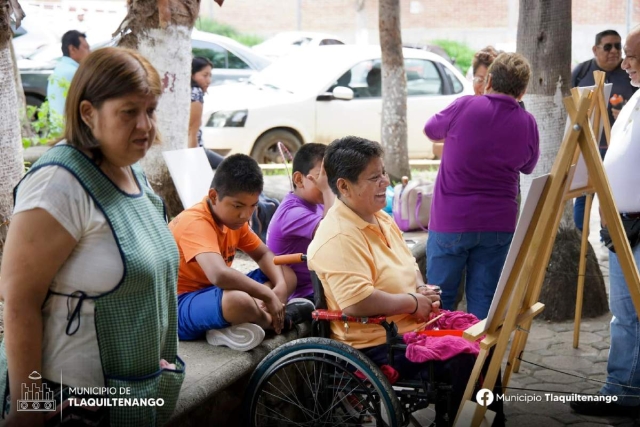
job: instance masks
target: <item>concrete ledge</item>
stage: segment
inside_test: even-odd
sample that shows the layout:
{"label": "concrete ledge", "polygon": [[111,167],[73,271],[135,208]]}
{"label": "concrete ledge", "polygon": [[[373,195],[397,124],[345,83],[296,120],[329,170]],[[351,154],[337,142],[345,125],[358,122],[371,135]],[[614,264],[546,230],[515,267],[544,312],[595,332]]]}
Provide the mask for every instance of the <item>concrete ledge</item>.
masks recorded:
{"label": "concrete ledge", "polygon": [[[173,426],[200,425],[221,425],[230,426],[235,424],[227,419],[231,413],[237,413],[242,400],[246,381],[255,368],[271,351],[287,342],[310,335],[310,324],[302,324],[286,334],[270,336],[259,346],[248,352],[242,352],[223,347],[212,347],[204,341],[180,342],[179,354],[186,364],[186,374],[174,415],[168,425]],[[224,391],[231,391],[225,395]]]}

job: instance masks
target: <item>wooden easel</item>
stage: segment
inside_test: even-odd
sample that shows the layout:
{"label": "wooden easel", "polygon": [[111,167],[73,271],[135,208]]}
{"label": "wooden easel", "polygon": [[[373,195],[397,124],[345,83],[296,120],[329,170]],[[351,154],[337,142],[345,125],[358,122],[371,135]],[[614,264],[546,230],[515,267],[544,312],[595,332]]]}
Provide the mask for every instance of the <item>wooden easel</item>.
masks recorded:
{"label": "wooden easel", "polygon": [[466,427],[471,426],[491,425],[495,414],[476,402],[473,392],[483,366],[492,349],[493,353],[482,388],[492,390],[495,385],[506,350],[512,335],[513,339],[502,383],[506,387],[518,357],[526,345],[527,335],[533,319],[545,307],[538,300],[542,285],[561,217],[569,185],[573,177],[573,163],[578,149],[583,153],[591,184],[598,195],[603,216],[608,225],[636,311],[640,314],[640,276],[637,269],[616,208],[589,121],[589,109],[593,104],[594,91],[590,91],[579,95],[576,90],[563,101],[570,117],[571,129],[565,136],[534,213],[523,242],[498,304],[498,309],[488,325],[486,319],[465,331],[464,337],[473,341],[486,334],[480,345],[481,349],[475,364],[454,425]]}
{"label": "wooden easel", "polygon": [[[595,193],[595,188],[589,180],[587,187],[572,190],[568,192],[565,197],[565,201],[573,200],[575,197],[585,196],[585,208],[583,220],[583,226],[579,264],[575,313],[574,316],[574,326],[573,347],[578,348],[579,344],[580,328],[582,312],[587,257],[590,215],[593,200]],[[594,71],[595,90],[591,105],[588,111],[590,117],[592,117],[591,126],[594,135],[600,136],[600,123],[602,118],[604,135],[608,147],[610,140],[610,134],[611,128],[607,108],[607,104],[604,98],[604,85],[606,73],[599,71]],[[519,360],[514,369],[518,373],[519,364]],[[575,164],[580,150],[576,150]],[[599,146],[599,139],[597,142]]]}

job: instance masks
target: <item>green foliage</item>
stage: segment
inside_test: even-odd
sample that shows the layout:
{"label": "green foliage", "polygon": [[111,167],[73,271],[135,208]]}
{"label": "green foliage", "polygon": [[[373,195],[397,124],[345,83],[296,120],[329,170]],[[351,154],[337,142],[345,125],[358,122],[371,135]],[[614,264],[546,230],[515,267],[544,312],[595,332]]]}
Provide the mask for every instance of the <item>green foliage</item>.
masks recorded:
{"label": "green foliage", "polygon": [[260,43],[264,40],[256,35],[240,33],[240,32],[230,25],[219,23],[213,20],[206,18],[199,18],[196,23],[196,28],[201,31],[208,32],[231,38],[247,46],[252,46]]}
{"label": "green foliage", "polygon": [[[64,118],[50,109],[49,101],[47,100],[38,107],[32,106],[27,106],[27,117],[31,118],[31,126],[34,136],[22,138],[23,147],[27,148],[31,146],[44,145],[61,137],[64,129]],[[64,98],[66,98],[70,84],[66,79],[52,77],[49,80],[49,84],[58,84],[62,89]]]}
{"label": "green foliage", "polygon": [[453,59],[455,59],[455,64],[462,72],[464,76],[470,67],[471,67],[473,58],[475,51],[465,44],[460,42],[443,39],[438,39],[431,42],[433,44],[439,46],[444,49],[449,56]]}

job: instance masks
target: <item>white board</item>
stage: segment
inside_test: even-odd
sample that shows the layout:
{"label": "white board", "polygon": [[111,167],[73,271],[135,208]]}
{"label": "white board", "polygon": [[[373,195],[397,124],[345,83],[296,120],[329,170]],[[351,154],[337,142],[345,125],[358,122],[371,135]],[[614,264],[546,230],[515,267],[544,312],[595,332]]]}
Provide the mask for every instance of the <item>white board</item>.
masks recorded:
{"label": "white board", "polygon": [[[497,315],[497,309],[510,276],[530,224],[549,176],[550,175],[546,174],[533,179],[525,202],[522,206],[521,212],[505,262],[488,314],[486,324],[487,328],[491,323],[493,317]],[[504,318],[505,313],[498,314]],[[510,300],[507,308],[511,304]]]}
{"label": "white board", "polygon": [[212,183],[214,174],[203,147],[177,150],[165,151],[162,153],[181,201],[185,209],[188,208],[201,201],[203,197],[207,195]]}
{"label": "white board", "polygon": [[[588,172],[581,152],[577,161],[575,173],[569,191],[586,187],[588,184]],[[604,86],[605,107],[608,108],[609,100],[611,95],[612,87],[612,83],[606,83]],[[600,126],[598,131],[595,136],[596,136],[595,142],[598,147],[599,145],[604,127],[604,122],[602,118],[600,120]],[[589,86],[585,87],[579,87],[580,94],[587,90],[594,90],[596,86]],[[565,137],[570,130],[570,125],[571,121],[568,117],[565,129]],[[593,119],[595,111],[590,118]],[[604,113],[608,115],[608,112]]]}

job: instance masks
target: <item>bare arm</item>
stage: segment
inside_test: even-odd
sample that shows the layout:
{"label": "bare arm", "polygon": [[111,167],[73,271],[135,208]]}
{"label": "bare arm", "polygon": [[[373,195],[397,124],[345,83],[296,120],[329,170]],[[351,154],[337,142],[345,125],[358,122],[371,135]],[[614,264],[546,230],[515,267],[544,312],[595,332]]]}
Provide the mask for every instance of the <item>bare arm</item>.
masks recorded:
{"label": "bare arm", "polygon": [[235,269],[228,267],[220,254],[211,252],[207,252],[196,255],[195,259],[203,270],[208,280],[216,286],[224,290],[237,290],[245,292],[251,296],[264,302],[268,311],[272,315],[274,329],[278,332],[282,329],[283,317],[283,304],[273,290],[253,280]]}
{"label": "bare arm", "polygon": [[[323,219],[329,210],[333,205],[335,201],[335,195],[332,191],[328,183],[326,172],[324,168],[324,164],[323,162],[320,169],[320,173],[317,179],[313,175],[308,175],[307,178],[312,181],[316,185],[323,195],[323,205],[324,209],[323,214]],[[314,231],[314,237],[315,235],[315,229]]]}
{"label": "bare arm", "polygon": [[432,308],[432,303],[431,299],[418,293],[406,294],[392,294],[378,290],[374,290],[373,293],[363,300],[344,309],[343,313],[349,316],[360,317],[365,317],[379,315],[389,316],[403,314],[412,314],[418,319],[424,320],[428,318]]}
{"label": "bare arm", "polygon": [[273,290],[280,300],[284,303],[286,303],[287,297],[287,286],[282,268],[281,266],[276,266],[273,261],[274,257],[274,253],[270,251],[266,245],[263,243],[253,251],[247,253],[259,266],[262,271],[270,280],[273,286]]}
{"label": "bare arm", "polygon": [[190,116],[189,125],[189,129],[188,148],[198,148],[197,139],[197,135],[202,123],[203,104],[199,102],[191,102]]}
{"label": "bare arm", "polygon": [[[4,303],[5,344],[9,371],[11,402],[12,408],[16,408],[21,394],[21,384],[30,382],[41,384],[41,380],[33,381],[28,378],[29,374],[34,371],[42,372],[42,333],[43,329],[42,308],[48,289],[55,275],[78,243],[56,219],[43,209],[34,209],[16,214],[13,218],[7,237],[0,274],[0,296]],[[35,425],[42,422],[42,416],[37,413],[12,411],[11,413],[18,425]]]}
{"label": "bare arm", "polygon": [[433,145],[433,153],[437,158],[441,159],[442,157],[444,145],[444,142],[434,142]]}

